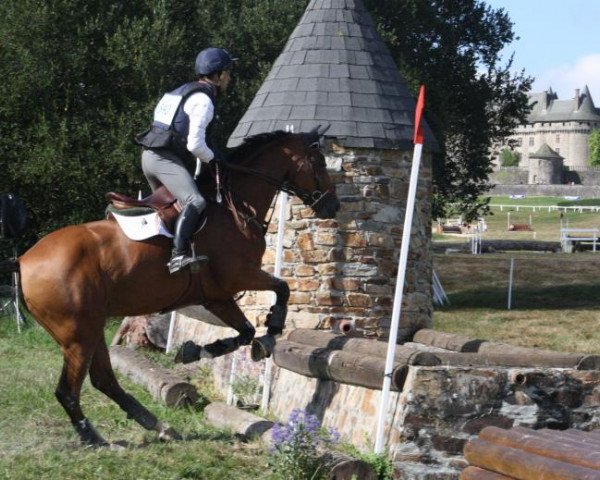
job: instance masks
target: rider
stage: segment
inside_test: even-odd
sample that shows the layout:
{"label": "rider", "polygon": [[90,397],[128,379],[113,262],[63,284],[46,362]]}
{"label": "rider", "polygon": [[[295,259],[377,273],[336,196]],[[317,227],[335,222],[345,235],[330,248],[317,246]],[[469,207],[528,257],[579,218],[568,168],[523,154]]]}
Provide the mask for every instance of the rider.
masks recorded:
{"label": "rider", "polygon": [[189,266],[208,260],[207,256],[195,256],[190,251],[190,241],[196,229],[202,212],[206,206],[206,202],[200,193],[194,180],[185,165],[195,158],[197,163],[197,174],[202,162],[207,163],[215,159],[215,148],[211,143],[210,127],[214,116],[214,106],[217,95],[225,93],[231,79],[229,71],[235,60],[226,49],[211,47],[203,50],[197,55],[195,66],[196,81],[185,84],[163,96],[154,110],[154,116],[151,128],[136,137],[136,142],[144,147],[142,155],[142,169],[153,191],[163,185],[175,196],[183,208],[176,223],[173,251],[168,266],[170,273],[175,273]]}

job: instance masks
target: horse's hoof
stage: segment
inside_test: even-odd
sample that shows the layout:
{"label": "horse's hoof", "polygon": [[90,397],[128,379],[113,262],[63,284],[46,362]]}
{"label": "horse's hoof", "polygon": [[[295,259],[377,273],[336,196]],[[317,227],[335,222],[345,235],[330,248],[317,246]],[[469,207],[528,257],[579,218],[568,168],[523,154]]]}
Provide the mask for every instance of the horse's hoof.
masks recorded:
{"label": "horse's hoof", "polygon": [[165,426],[159,433],[158,437],[160,441],[177,441],[182,440],[182,436],[176,431],[172,428],[168,426]]}
{"label": "horse's hoof", "polygon": [[273,351],[275,344],[275,338],[271,335],[265,335],[258,338],[253,339],[251,346],[251,356],[252,360],[256,362],[269,357]]}
{"label": "horse's hoof", "polygon": [[197,345],[192,341],[186,341],[179,349],[174,359],[175,364],[180,363],[187,364],[192,362],[197,361],[201,358],[202,348],[201,346]]}

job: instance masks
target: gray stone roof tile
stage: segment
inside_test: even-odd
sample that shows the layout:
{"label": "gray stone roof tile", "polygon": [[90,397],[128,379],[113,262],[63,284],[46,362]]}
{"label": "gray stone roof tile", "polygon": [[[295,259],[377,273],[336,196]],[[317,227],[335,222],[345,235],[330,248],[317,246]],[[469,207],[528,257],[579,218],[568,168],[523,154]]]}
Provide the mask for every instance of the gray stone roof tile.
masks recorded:
{"label": "gray stone roof tile", "polygon": [[[229,146],[236,146],[247,136],[293,125],[296,131],[307,131],[320,124],[332,124],[326,135],[350,147],[376,148],[410,148],[412,141],[415,102],[399,72],[387,48],[375,29],[375,23],[360,0],[312,0],[300,21],[290,36],[283,51],[274,64],[268,76],[229,139]],[[434,149],[438,145],[425,124],[426,148]]]}

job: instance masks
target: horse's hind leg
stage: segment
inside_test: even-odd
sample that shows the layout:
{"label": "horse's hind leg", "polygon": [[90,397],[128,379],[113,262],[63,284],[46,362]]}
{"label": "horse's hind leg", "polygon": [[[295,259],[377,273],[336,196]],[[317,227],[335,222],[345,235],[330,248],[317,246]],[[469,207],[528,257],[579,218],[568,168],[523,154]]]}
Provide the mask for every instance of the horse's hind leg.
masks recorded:
{"label": "horse's hind leg", "polygon": [[143,427],[148,430],[152,430],[157,432],[160,440],[174,440],[181,439],[180,435],[168,426],[160,421],[131,395],[124,391],[118,382],[113,371],[107,346],[103,339],[96,349],[90,367],[90,379],[93,386],[117,403],[122,410],[126,412],[128,418],[134,420]]}
{"label": "horse's hind leg", "polygon": [[203,346],[196,345],[193,341],[188,341],[184,343],[177,353],[175,359],[175,363],[188,363],[199,360],[201,358],[214,358],[236,351],[240,346],[250,344],[255,335],[255,329],[232,298],[228,300],[219,302],[212,302],[205,307],[229,326],[239,332],[238,336],[218,340],[210,344]]}
{"label": "horse's hind leg", "polygon": [[58,401],[62,405],[70,419],[82,442],[91,445],[101,446],[108,444],[98,433],[83,413],[80,404],[80,397],[81,387],[88,370],[92,349],[88,349],[78,343],[74,343],[67,347],[63,347],[64,362],[60,379],[55,394]]}

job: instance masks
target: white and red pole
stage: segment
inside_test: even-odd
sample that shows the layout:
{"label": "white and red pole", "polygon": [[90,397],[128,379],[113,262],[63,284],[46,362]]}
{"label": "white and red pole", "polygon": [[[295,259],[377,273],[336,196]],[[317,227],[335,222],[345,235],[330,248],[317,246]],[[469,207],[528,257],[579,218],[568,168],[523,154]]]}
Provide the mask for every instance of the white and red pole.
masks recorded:
{"label": "white and red pole", "polygon": [[425,87],[421,85],[415,115],[414,148],[411,172],[405,216],[394,300],[384,375],[379,411],[374,452],[378,454],[382,453],[384,446],[384,432],[387,415],[394,358],[400,317],[406,270],[410,241],[418,178],[424,138],[421,126],[421,120],[424,106],[425,92]]}

